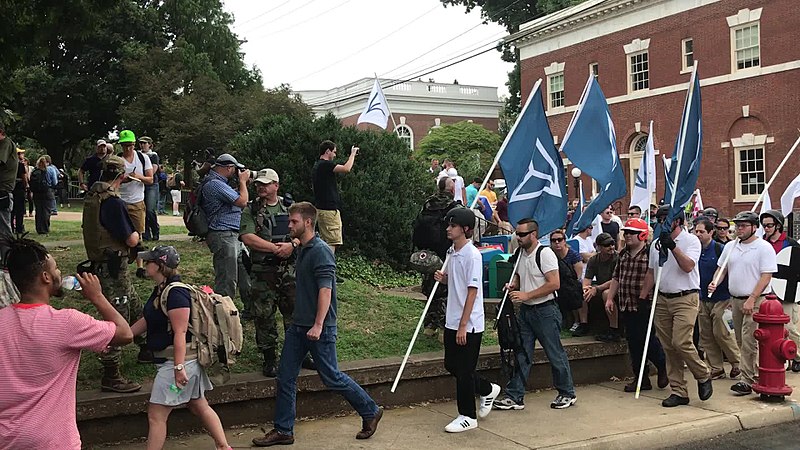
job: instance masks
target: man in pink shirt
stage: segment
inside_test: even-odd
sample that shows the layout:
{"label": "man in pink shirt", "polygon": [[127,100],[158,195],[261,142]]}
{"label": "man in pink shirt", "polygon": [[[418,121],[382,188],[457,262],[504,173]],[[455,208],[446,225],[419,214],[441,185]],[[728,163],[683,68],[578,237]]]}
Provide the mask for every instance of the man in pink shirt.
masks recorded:
{"label": "man in pink shirt", "polygon": [[8,239],[9,251],[5,262],[10,276],[20,292],[20,302],[0,310],[0,390],[0,449],[81,449],[81,442],[76,423],[76,379],[81,350],[86,349],[101,353],[108,345],[120,346],[132,342],[132,332],[126,321],[103,296],[98,278],[92,274],[78,275],[82,295],[94,305],[104,320],[100,321],[73,309],[56,310],[49,305],[51,297],[64,296],[61,274],[54,259],[41,244],[31,239]]}

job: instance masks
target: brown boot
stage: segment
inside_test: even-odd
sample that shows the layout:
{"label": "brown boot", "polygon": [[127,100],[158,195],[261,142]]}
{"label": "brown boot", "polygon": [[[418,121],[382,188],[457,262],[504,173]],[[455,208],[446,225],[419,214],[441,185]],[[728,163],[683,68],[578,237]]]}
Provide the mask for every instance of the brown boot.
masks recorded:
{"label": "brown boot", "polygon": [[126,379],[120,374],[118,366],[109,366],[104,368],[104,373],[101,382],[101,391],[123,393],[131,393],[139,391],[143,387],[139,384]]}
{"label": "brown boot", "polygon": [[290,445],[294,443],[294,439],[293,435],[289,435],[281,433],[274,429],[271,429],[264,437],[258,438],[254,438],[252,441],[255,446],[260,447],[267,447],[275,445]]}

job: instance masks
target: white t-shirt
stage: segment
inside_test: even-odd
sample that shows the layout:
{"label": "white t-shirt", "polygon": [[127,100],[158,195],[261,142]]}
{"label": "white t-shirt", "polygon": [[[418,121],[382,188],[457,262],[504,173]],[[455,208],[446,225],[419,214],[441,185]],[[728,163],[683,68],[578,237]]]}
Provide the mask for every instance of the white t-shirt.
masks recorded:
{"label": "white t-shirt", "polygon": [[[537,266],[535,257],[538,250],[538,246],[529,254],[524,250],[520,253],[521,257],[518,269],[518,274],[520,278],[520,292],[531,292],[543,286],[546,282],[545,273],[552,271],[558,271],[558,261],[557,257],[551,248],[546,246],[543,248],[540,255],[541,269]],[[540,304],[555,298],[555,294],[551,293],[546,296],[525,301],[524,303],[528,305],[533,305]]]}
{"label": "white t-shirt", "polygon": [[[575,238],[579,244],[579,253],[594,253],[595,251],[594,243],[595,241],[594,237],[590,235],[586,238],[583,238],[576,234]],[[583,264],[583,272],[581,275],[581,279],[583,279],[585,274],[588,261],[584,261]]]}
{"label": "white t-shirt", "polygon": [[477,294],[475,298],[473,308],[466,328],[467,332],[484,332],[483,276],[482,258],[480,253],[469,240],[459,251],[455,251],[453,247],[449,250],[450,256],[446,270],[448,291],[445,327],[452,330],[458,330],[459,325],[466,302],[469,287],[477,287]]}
{"label": "white t-shirt", "polygon": [[465,187],[463,178],[461,176],[457,176],[453,178],[455,186],[454,199],[456,201],[460,201],[463,206],[466,200],[463,196],[463,191]]}
{"label": "white t-shirt", "polygon": [[[763,273],[777,273],[777,256],[772,246],[765,240],[759,238],[748,244],[740,242],[734,246],[735,241],[726,244],[717,264],[721,267],[728,254],[733,252],[728,260],[727,275],[729,291],[732,296],[745,297],[753,293],[754,288]],[[770,293],[770,287],[768,284],[762,294]]]}
{"label": "white t-shirt", "polygon": [[[657,269],[659,260],[659,252],[656,248],[655,242],[651,245],[649,259],[649,268],[651,269],[663,271],[659,288],[659,292],[672,294],[687,290],[700,289],[700,279],[698,262],[702,251],[702,246],[698,238],[684,229],[682,229],[681,233],[675,238],[676,248],[680,250],[689,258],[695,262],[694,268],[688,273],[679,267],[677,261],[672,252],[668,252],[668,258],[663,267]],[[656,277],[659,275],[655,272]]]}
{"label": "white t-shirt", "polygon": [[[144,201],[144,194],[145,188],[144,183],[138,181],[132,180],[121,185],[119,189],[120,198],[127,204],[132,204]],[[129,162],[123,155],[122,158],[125,162],[125,174],[135,173],[143,176],[146,170],[152,170],[152,164],[149,157],[146,155],[140,160],[138,152],[134,151],[133,158],[133,162]],[[144,162],[144,168],[142,165],[142,159]]]}
{"label": "white t-shirt", "polygon": [[447,171],[447,169],[442,169],[438,174],[436,179],[437,185],[441,178],[446,177],[448,176]]}

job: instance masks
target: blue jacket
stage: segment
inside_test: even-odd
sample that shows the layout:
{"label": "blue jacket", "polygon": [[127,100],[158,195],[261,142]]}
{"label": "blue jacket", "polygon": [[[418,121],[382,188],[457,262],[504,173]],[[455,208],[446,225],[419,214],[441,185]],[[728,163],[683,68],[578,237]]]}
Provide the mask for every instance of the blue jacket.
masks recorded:
{"label": "blue jacket", "polygon": [[717,268],[717,262],[722,253],[724,245],[716,241],[712,240],[710,244],[701,250],[701,255],[698,264],[700,275],[700,300],[713,302],[725,300],[730,298],[727,277],[720,283],[711,298],[708,297],[708,286],[713,280],[714,275]]}

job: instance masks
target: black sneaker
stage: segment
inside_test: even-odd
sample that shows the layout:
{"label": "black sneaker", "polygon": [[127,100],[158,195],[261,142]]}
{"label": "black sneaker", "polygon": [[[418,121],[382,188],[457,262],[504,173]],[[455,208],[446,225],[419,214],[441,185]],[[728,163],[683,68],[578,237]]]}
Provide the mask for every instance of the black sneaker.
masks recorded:
{"label": "black sneaker", "polygon": [[578,325],[578,326],[572,333],[573,338],[574,337],[580,337],[585,336],[589,333],[589,328],[588,324],[582,323]]}
{"label": "black sneaker", "polygon": [[689,398],[679,396],[675,394],[671,394],[668,398],[662,401],[662,407],[675,407],[683,405],[689,405]]}
{"label": "black sneaker", "polygon": [[606,333],[595,336],[595,340],[602,342],[620,342],[621,338],[618,332],[610,328]]}
{"label": "black sneaker", "polygon": [[493,409],[500,410],[524,410],[524,404],[522,401],[518,402],[507,396],[501,399],[493,401]]}
{"label": "black sneaker", "polygon": [[738,395],[748,395],[752,393],[752,389],[751,385],[743,381],[733,384],[730,389]]}

